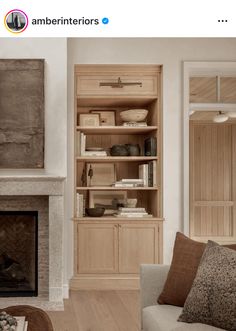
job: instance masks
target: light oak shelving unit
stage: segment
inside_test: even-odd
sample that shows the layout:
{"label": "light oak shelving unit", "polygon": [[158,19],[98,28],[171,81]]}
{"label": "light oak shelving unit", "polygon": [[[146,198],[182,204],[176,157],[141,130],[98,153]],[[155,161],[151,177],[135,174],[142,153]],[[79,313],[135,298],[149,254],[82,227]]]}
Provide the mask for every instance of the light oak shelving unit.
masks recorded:
{"label": "light oak shelving unit", "polygon": [[[75,65],[75,150],[74,163],[75,169],[74,194],[75,198],[74,219],[74,275],[69,286],[73,289],[137,289],[139,285],[139,264],[144,263],[162,263],[162,228],[163,224],[162,203],[162,67],[157,65]],[[90,191],[126,191],[127,198],[138,198],[138,207],[144,207],[154,217],[144,218],[130,218],[110,216],[96,217],[76,217],[76,193],[84,194],[87,207],[89,203],[89,195]],[[157,182],[157,187],[116,187],[106,186],[88,187],[82,185],[81,176],[86,163],[115,163],[118,179],[125,178],[138,178],[138,165],[157,160],[157,170],[156,174]],[[76,138],[79,131],[85,133],[87,147],[102,147],[107,150],[113,145],[126,143],[139,144],[141,148],[141,156],[119,156],[92,157],[76,155]],[[110,110],[115,111],[116,126],[87,127],[79,125],[79,113],[90,113],[91,110]],[[149,110],[147,118],[147,127],[123,127],[119,113],[124,110],[133,108],[145,108]],[[151,136],[157,137],[157,156],[144,156],[144,140]],[[131,85],[120,88],[113,88],[109,86],[100,86],[100,82],[117,82],[119,76],[123,82],[140,82],[142,86]]]}

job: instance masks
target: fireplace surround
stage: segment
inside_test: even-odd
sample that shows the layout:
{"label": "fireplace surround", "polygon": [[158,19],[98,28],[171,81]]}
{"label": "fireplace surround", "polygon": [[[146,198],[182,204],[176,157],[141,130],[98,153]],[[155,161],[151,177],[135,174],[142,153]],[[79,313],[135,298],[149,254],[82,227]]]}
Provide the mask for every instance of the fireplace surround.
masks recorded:
{"label": "fireplace surround", "polygon": [[[42,255],[39,251],[39,283],[38,290],[40,298],[35,298],[35,306],[44,307],[63,306],[63,232],[64,210],[64,177],[48,176],[4,176],[0,177],[0,210],[22,210],[26,211],[39,210],[39,231],[38,235],[39,241],[39,248],[42,247]],[[25,303],[34,304],[34,299],[30,300],[20,300],[20,303]],[[2,305],[7,305],[5,297]],[[40,264],[42,271],[40,277]],[[13,302],[9,298],[9,303]],[[0,300],[0,308],[1,306],[1,299]]]}

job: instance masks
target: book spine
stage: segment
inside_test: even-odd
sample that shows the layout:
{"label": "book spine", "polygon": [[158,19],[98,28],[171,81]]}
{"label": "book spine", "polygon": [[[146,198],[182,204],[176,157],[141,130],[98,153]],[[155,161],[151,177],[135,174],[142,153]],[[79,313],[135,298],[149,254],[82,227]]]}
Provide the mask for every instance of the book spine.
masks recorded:
{"label": "book spine", "polygon": [[139,165],[139,178],[142,179],[143,179],[143,186],[148,186],[148,164],[143,164]]}
{"label": "book spine", "polygon": [[81,133],[82,132],[78,131],[76,133],[76,154],[77,156],[81,156]]}
{"label": "book spine", "polygon": [[155,161],[151,161],[153,162],[153,186],[156,187],[157,185],[157,161],[153,160]]}
{"label": "book spine", "polygon": [[148,163],[148,186],[151,187],[153,186],[153,163],[152,161]]}
{"label": "book spine", "polygon": [[120,207],[119,210],[123,212],[146,212],[145,208],[139,207],[141,208],[134,208],[136,207],[132,208],[124,207]]}
{"label": "book spine", "polygon": [[85,153],[85,136],[83,132],[81,132],[81,140],[80,138],[81,146],[81,155],[82,157]]}
{"label": "book spine", "polygon": [[81,194],[77,193],[76,196],[76,216],[79,217],[79,218],[84,216],[84,201],[83,194]]}
{"label": "book spine", "polygon": [[142,183],[143,180],[139,178],[137,179],[121,179],[122,182],[129,182],[138,183]]}

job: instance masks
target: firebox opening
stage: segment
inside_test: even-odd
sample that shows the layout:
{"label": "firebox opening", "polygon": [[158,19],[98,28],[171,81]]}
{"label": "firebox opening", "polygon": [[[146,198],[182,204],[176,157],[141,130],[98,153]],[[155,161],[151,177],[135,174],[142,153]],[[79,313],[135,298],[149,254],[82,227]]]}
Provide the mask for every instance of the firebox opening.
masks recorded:
{"label": "firebox opening", "polygon": [[0,297],[10,297],[8,296],[21,297],[25,296],[29,297],[38,295],[38,211],[0,211]]}

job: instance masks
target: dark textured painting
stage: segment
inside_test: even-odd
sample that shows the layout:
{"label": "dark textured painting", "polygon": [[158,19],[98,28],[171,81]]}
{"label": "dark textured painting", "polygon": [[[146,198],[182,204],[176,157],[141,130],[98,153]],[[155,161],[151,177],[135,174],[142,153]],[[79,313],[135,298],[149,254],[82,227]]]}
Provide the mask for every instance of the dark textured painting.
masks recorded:
{"label": "dark textured painting", "polygon": [[39,59],[2,59],[0,62],[0,168],[8,169],[25,168],[44,168],[44,60]]}

